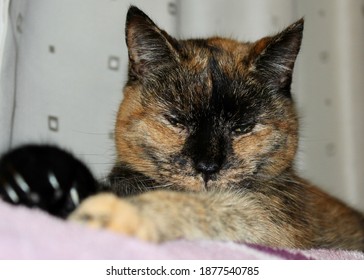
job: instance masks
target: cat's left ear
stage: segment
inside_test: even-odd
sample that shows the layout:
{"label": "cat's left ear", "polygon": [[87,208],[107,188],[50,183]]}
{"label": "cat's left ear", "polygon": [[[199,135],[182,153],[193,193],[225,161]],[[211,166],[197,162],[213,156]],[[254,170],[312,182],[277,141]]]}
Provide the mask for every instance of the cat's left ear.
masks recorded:
{"label": "cat's left ear", "polygon": [[304,24],[304,20],[301,19],[286,28],[286,29],[274,36],[261,39],[254,43],[248,57],[248,68],[255,78],[266,87],[273,91],[278,91],[290,97],[290,88],[292,80],[293,67],[301,45]]}

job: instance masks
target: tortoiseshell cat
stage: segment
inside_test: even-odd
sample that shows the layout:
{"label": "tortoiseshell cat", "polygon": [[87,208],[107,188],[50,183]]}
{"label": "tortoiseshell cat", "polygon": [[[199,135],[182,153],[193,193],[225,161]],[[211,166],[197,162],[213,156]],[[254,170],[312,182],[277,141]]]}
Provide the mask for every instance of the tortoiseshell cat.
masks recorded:
{"label": "tortoiseshell cat", "polygon": [[[240,241],[279,247],[304,248],[334,248],[364,250],[364,216],[321,191],[296,175],[293,164],[296,153],[298,140],[298,120],[290,90],[294,63],[300,48],[303,29],[303,20],[299,20],[277,35],[264,38],[253,43],[242,43],[232,40],[218,37],[190,40],[177,40],[156,26],[154,22],[136,7],[130,7],[126,23],[126,38],[129,54],[129,79],[124,89],[124,98],[118,113],[115,130],[117,154],[117,162],[109,177],[109,182],[99,189],[111,191],[88,198],[70,215],[70,219],[96,227],[105,228],[155,242],[180,238]],[[13,180],[13,190],[21,192]],[[71,186],[64,193],[69,196]]]}

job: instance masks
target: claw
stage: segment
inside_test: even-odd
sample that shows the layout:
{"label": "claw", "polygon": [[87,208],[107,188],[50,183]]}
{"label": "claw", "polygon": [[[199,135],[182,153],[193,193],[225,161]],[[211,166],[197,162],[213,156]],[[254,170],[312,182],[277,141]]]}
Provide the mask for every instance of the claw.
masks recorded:
{"label": "claw", "polygon": [[54,173],[53,172],[49,172],[48,174],[48,178],[49,182],[54,190],[55,190],[55,198],[58,199],[62,196],[62,192],[59,181],[57,179]]}
{"label": "claw", "polygon": [[70,196],[73,203],[76,207],[80,204],[80,201],[78,193],[76,189],[75,185],[71,188],[70,192]]}
{"label": "claw", "polygon": [[6,184],[4,188],[7,194],[11,201],[15,204],[19,203],[20,200],[19,197],[12,187],[10,185]]}
{"label": "claw", "polygon": [[17,184],[24,193],[28,194],[30,192],[30,188],[26,181],[25,180],[21,175],[21,174],[16,172],[14,175],[14,179]]}

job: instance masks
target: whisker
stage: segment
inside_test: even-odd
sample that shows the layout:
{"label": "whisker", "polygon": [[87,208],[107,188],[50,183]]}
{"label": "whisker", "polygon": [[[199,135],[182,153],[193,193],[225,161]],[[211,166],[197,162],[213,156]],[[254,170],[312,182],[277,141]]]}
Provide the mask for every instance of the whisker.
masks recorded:
{"label": "whisker", "polygon": [[167,183],[169,184],[156,185],[148,188],[151,189],[158,189],[171,187],[173,184],[171,183]]}

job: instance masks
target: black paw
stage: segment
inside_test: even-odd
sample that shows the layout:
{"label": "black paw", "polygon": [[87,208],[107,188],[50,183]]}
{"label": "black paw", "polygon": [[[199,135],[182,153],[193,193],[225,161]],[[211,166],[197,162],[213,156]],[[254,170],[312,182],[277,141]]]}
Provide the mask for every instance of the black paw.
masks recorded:
{"label": "black paw", "polygon": [[97,183],[86,166],[72,155],[58,148],[52,146],[38,145],[27,145],[11,151],[3,156],[0,160],[0,195],[4,200],[13,204],[20,204],[32,207],[38,207],[54,215],[61,217],[65,217],[76,208],[81,201],[90,195],[96,193]]}

